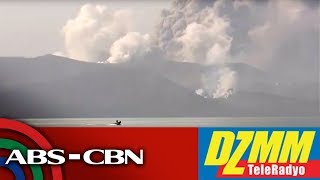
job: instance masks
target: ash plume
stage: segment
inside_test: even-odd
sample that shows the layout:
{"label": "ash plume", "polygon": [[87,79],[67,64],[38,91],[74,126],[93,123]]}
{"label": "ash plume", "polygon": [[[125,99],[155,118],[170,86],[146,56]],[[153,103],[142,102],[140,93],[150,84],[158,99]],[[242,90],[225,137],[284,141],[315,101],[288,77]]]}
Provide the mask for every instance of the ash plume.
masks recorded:
{"label": "ash plume", "polygon": [[215,98],[213,99],[220,98],[226,98],[226,99],[231,96],[234,92],[237,82],[237,73],[234,71],[230,70],[230,68],[222,67],[215,71],[211,72],[211,74],[205,75],[202,76],[203,87],[201,89],[197,89],[195,92],[199,95],[206,98]]}
{"label": "ash plume", "polygon": [[228,31],[230,27],[230,22],[228,18],[221,16],[219,11],[224,2],[220,1],[212,1],[180,0],[174,2],[172,8],[163,12],[162,15],[162,19],[158,27],[158,43],[160,48],[170,56],[173,60],[187,62],[193,62],[207,65],[212,64],[221,64],[228,60],[232,38],[229,34]]}
{"label": "ash plume", "polygon": [[[305,61],[315,60],[316,57],[302,57],[307,53],[315,55],[317,54],[314,45],[319,46],[319,41],[315,39],[311,41],[310,37],[319,37],[319,12],[316,7],[319,7],[319,1],[308,0],[304,1],[300,0],[293,1],[289,0],[282,0],[280,1],[269,1],[265,4],[261,4],[257,1],[250,8],[253,14],[254,13],[259,10],[262,16],[250,19],[254,24],[247,29],[248,41],[242,51],[245,55],[245,62],[266,69],[273,68],[281,66],[283,62],[290,63],[291,66],[295,66],[297,63]],[[283,51],[289,54],[295,54],[292,56],[288,56],[284,55]],[[293,45],[299,45],[297,47]]]}
{"label": "ash plume", "polygon": [[87,4],[82,6],[79,12],[75,18],[68,20],[62,30],[64,36],[65,42],[65,53],[68,57],[79,60],[93,62],[103,61],[110,55],[109,50],[112,46],[115,41],[124,36],[125,36],[130,29],[130,12],[125,10],[121,10],[115,11],[110,10],[105,6],[99,5]]}
{"label": "ash plume", "polygon": [[135,59],[143,58],[147,53],[151,51],[151,44],[150,35],[146,34],[147,35],[141,35],[140,33],[136,32],[129,32],[123,37],[114,42],[109,51],[110,56],[107,60],[107,62],[112,63],[122,63]]}
{"label": "ash plume", "polygon": [[163,11],[162,15],[162,19],[158,27],[157,35],[159,38],[157,42],[162,51],[166,53],[169,58],[176,61],[198,63],[204,65],[215,65],[219,67],[215,71],[205,75],[204,76],[202,81],[203,87],[195,92],[198,94],[207,94],[207,97],[218,98],[223,97],[230,92],[229,89],[234,89],[236,73],[226,66],[224,65],[231,61],[231,57],[230,50],[233,38],[230,34],[230,19],[220,13],[226,2],[222,1],[194,0],[178,0],[173,2],[173,7],[169,10]]}
{"label": "ash plume", "polygon": [[[203,73],[201,81],[202,85],[195,93],[208,98],[226,98],[237,91],[239,75],[236,70],[229,67],[229,63],[242,62],[270,72],[278,79],[281,75],[296,79],[305,79],[318,70],[315,65],[319,58],[318,52],[319,46],[318,39],[313,38],[319,36],[319,1],[313,0],[283,0],[279,1],[267,0],[263,1],[255,0],[234,0],[230,1],[216,0],[174,0],[170,9],[163,10],[160,16],[160,21],[156,26],[155,31],[147,34],[136,32],[131,28],[130,10],[121,10],[113,11],[104,6],[89,4],[83,6],[76,17],[68,21],[63,29],[65,40],[65,56],[80,60],[94,62],[121,63],[152,57],[158,59],[181,62],[196,63],[208,68],[207,72]],[[282,68],[290,64],[290,71]],[[298,72],[303,67],[303,73]],[[160,51],[162,56],[158,57]]]}

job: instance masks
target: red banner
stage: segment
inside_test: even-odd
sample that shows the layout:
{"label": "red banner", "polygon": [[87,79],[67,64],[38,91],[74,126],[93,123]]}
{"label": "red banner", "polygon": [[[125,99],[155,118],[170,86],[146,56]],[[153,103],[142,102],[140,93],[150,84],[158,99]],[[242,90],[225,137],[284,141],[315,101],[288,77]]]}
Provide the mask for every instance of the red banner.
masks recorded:
{"label": "red banner", "polygon": [[[60,149],[65,150],[64,154],[77,153],[81,154],[90,149],[129,149],[133,151],[144,150],[144,165],[129,164],[125,165],[98,165],[100,166],[89,165],[83,161],[74,161],[68,160],[61,166],[63,175],[63,179],[70,180],[110,179],[115,180],[126,180],[130,179],[149,180],[164,180],[189,179],[187,180],[197,179],[198,160],[197,139],[197,128],[36,128],[51,144],[54,149]],[[0,131],[1,138],[14,139],[29,147],[37,147],[28,138],[18,133],[10,131]],[[12,179],[14,176],[6,169],[0,167],[0,179]],[[45,179],[51,179],[51,174],[47,164],[43,166]],[[25,172],[27,177],[32,173],[26,167]],[[104,156],[95,155],[95,159],[100,159]],[[2,155],[8,155],[8,152],[2,151]]]}

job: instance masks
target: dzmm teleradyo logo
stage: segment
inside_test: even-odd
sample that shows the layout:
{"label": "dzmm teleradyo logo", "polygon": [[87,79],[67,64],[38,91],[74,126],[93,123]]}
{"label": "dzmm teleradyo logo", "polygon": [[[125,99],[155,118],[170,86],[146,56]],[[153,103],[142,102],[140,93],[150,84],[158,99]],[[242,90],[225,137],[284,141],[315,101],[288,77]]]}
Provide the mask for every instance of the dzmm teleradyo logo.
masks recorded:
{"label": "dzmm teleradyo logo", "polygon": [[[215,174],[215,178],[320,178],[320,172],[316,169],[320,166],[319,153],[311,152],[315,145],[319,146],[319,139],[315,139],[317,130],[258,130],[245,130],[241,129],[231,130],[211,130],[209,134],[210,129],[202,129],[199,136],[200,145],[200,153],[202,152],[200,172],[208,176],[211,170],[211,178],[200,177],[199,179],[212,179],[213,171]],[[200,138],[206,138],[206,142]],[[210,170],[205,168],[211,168]]]}

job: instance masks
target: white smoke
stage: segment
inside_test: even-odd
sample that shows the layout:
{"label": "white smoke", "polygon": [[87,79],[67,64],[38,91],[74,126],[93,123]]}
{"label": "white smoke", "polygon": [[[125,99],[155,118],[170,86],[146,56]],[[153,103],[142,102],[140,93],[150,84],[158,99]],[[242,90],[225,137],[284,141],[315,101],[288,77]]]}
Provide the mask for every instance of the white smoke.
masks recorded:
{"label": "white smoke", "polygon": [[179,1],[175,1],[174,6],[169,10],[163,12],[161,22],[159,26],[158,33],[159,40],[158,41],[159,46],[164,50],[171,59],[178,61],[189,62],[193,62],[208,65],[225,63],[229,58],[229,54],[232,38],[228,33],[230,27],[230,23],[228,18],[221,16],[219,10],[223,5],[223,1],[211,1],[202,5],[202,1],[192,0],[181,0]]}
{"label": "white smoke", "polygon": [[234,89],[237,83],[237,75],[235,71],[229,70],[231,69],[226,67],[222,67],[212,72],[207,75],[203,75],[202,79],[203,85],[204,86],[200,89],[196,90],[196,94],[197,94],[206,98],[227,98],[233,94],[235,89]]}
{"label": "white smoke", "polygon": [[151,51],[151,44],[150,35],[146,34],[147,35],[142,35],[139,33],[135,32],[131,32],[114,42],[109,51],[110,56],[107,60],[107,62],[112,63],[122,63],[127,62],[133,59],[140,59],[144,57],[147,53]]}
{"label": "white smoke", "polygon": [[63,28],[63,30],[65,41],[65,53],[68,57],[79,60],[92,62],[103,63],[107,62],[110,63],[123,63],[135,59],[143,58],[151,49],[151,40],[150,35],[147,34],[143,35],[138,32],[133,32],[130,23],[132,22],[130,17],[131,13],[129,10],[121,10],[113,11],[102,5],[85,4],[87,5],[82,6],[78,14],[75,18],[69,20]]}
{"label": "white smoke", "polygon": [[236,10],[238,10],[243,7],[251,7],[253,5],[253,1],[251,0],[235,0],[233,3],[233,8]]}
{"label": "white smoke", "polygon": [[[267,67],[279,66],[280,61],[278,56],[280,49],[291,51],[291,54],[303,54],[299,52],[305,49],[311,49],[308,47],[301,47],[298,49],[289,49],[288,43],[290,40],[302,43],[306,41],[312,29],[317,29],[316,25],[319,17],[318,11],[306,6],[306,2],[311,2],[313,1],[291,0],[274,1],[270,0],[266,4],[260,5],[257,1],[254,6],[249,6],[253,12],[259,11],[261,15],[256,19],[251,19],[255,24],[249,28],[247,33],[248,39],[247,45],[241,51],[245,53],[244,60],[246,63],[251,64],[264,69]],[[279,58],[286,59],[285,57],[281,57]],[[287,49],[283,48],[287,46]],[[298,58],[302,61],[302,58]]]}
{"label": "white smoke", "polygon": [[[217,65],[224,69],[212,74],[218,75],[219,81],[213,82],[204,82],[215,84],[212,89],[205,88],[206,91],[217,91],[214,93],[210,92],[214,98],[222,96],[231,88],[234,84],[226,83],[223,81],[234,82],[234,80],[227,79],[234,77],[229,75],[232,71],[224,65],[230,60],[230,51],[232,39],[228,32],[230,29],[230,21],[227,17],[220,15],[220,10],[224,3],[223,1],[216,1],[202,4],[202,1],[192,0],[175,1],[173,8],[168,11],[164,11],[160,25],[158,27],[158,38],[157,42],[159,50],[160,48],[167,58],[171,60],[197,63],[205,65]],[[151,45],[156,44],[149,34],[144,35],[137,32],[133,32],[129,25],[130,18],[128,11],[112,11],[104,6],[87,4],[82,7],[76,17],[68,21],[63,29],[65,40],[66,55],[71,58],[86,61],[96,62],[121,63],[144,58],[152,50]],[[206,78],[212,79],[210,76]]]}
{"label": "white smoke", "polygon": [[163,12],[161,22],[159,26],[158,35],[159,38],[158,43],[160,48],[172,59],[176,61],[198,63],[204,65],[214,65],[219,68],[210,73],[205,75],[202,81],[203,87],[200,89],[196,90],[196,94],[212,98],[229,97],[228,93],[232,93],[231,89],[235,89],[236,81],[236,73],[226,66],[226,63],[230,62],[231,60],[230,50],[233,38],[230,34],[230,21],[228,17],[221,15],[220,11],[226,3],[224,1],[186,0],[179,0],[174,2],[172,9]]}
{"label": "white smoke", "polygon": [[192,23],[188,25],[181,37],[178,37],[175,41],[179,47],[182,47],[174,54],[177,61],[195,62],[207,65],[216,64],[221,64],[226,63],[229,57],[229,54],[232,38],[226,34],[224,29],[219,29],[227,24],[221,24],[226,22],[222,21],[216,24],[219,28],[213,26],[206,26],[202,24],[196,23]]}
{"label": "white smoke", "polygon": [[[202,87],[195,92],[203,97],[214,98],[229,97],[237,88],[238,73],[229,67],[229,62],[244,62],[248,64],[263,68],[271,62],[277,61],[271,68],[280,68],[279,59],[284,62],[286,58],[277,57],[283,48],[287,46],[290,39],[302,40],[311,28],[318,29],[318,16],[319,7],[312,10],[306,5],[306,1],[298,0],[265,1],[243,0],[224,1],[220,0],[174,0],[171,8],[162,12],[156,31],[145,34],[134,31],[131,26],[130,11],[126,10],[113,11],[104,6],[88,4],[83,6],[76,17],[68,21],[63,29],[65,40],[65,50],[64,55],[79,60],[95,62],[124,63],[129,61],[143,59],[149,54],[161,52],[167,60],[196,63],[209,67],[211,71],[203,74]],[[301,48],[299,53],[302,58],[304,54],[308,54],[310,47]]]}
{"label": "white smoke", "polygon": [[109,54],[109,50],[115,41],[124,36],[125,36],[130,29],[130,15],[129,11],[122,10],[116,11],[110,11],[106,6],[87,4],[82,6],[78,14],[74,19],[70,19],[63,28],[63,30],[65,41],[65,52],[68,57],[79,60],[95,62],[100,61],[105,61]]}
{"label": "white smoke", "polygon": [[228,68],[224,68],[219,70],[219,74],[221,74],[219,77],[216,90],[215,91],[213,94],[213,98],[218,98],[222,97],[227,98],[233,93],[236,82],[236,72],[231,70]]}
{"label": "white smoke", "polygon": [[57,52],[53,52],[52,55],[63,57],[65,57],[65,54],[64,53],[60,51],[55,51]]}

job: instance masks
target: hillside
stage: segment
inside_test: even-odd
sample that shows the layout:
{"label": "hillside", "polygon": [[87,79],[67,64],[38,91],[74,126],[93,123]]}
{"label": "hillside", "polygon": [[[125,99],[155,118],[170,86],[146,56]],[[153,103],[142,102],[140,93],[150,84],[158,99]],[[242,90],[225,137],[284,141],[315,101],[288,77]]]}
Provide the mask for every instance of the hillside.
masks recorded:
{"label": "hillside", "polygon": [[[148,64],[140,65],[120,65],[87,63],[50,55],[35,58],[0,58],[0,115],[17,118],[90,117],[189,117],[234,116],[311,116],[318,113],[317,102],[313,101],[303,101],[293,98],[260,92],[239,91],[228,99],[206,99],[195,94],[191,86],[187,85],[189,77],[190,84],[196,83],[197,79],[193,76],[193,81],[187,74],[200,74],[203,68],[197,65],[173,62],[161,62],[162,66],[156,65],[158,72]],[[265,73],[240,64],[233,64],[234,68],[245,69],[249,68],[253,75]]]}

